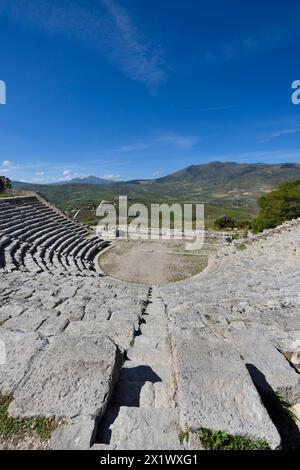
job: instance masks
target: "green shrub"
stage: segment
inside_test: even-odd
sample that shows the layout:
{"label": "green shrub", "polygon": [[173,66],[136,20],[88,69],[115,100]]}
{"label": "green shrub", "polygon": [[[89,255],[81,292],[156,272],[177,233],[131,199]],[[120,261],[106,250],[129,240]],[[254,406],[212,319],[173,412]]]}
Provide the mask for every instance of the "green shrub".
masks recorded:
{"label": "green shrub", "polygon": [[12,187],[10,179],[4,176],[0,176],[0,192],[2,192],[12,188]]}
{"label": "green shrub", "polygon": [[221,431],[212,431],[205,428],[201,428],[199,435],[200,439],[205,449],[210,450],[270,450],[268,443],[265,441],[257,440],[253,440],[247,437],[243,436],[233,436]]}
{"label": "green shrub", "polygon": [[252,228],[252,222],[248,220],[244,220],[246,221],[238,221],[236,224],[237,228],[240,229],[244,229],[248,230]]}
{"label": "green shrub", "polygon": [[281,224],[285,221],[300,217],[300,179],[292,182],[287,182],[281,183],[277,189],[259,198],[257,202],[260,208],[259,216],[251,223],[254,234],[255,233],[261,232],[265,229],[273,228]]}
{"label": "green shrub", "polygon": [[184,442],[188,442],[189,440],[189,431],[181,431],[179,434],[179,440],[182,445]]}
{"label": "green shrub", "polygon": [[234,219],[226,215],[223,216],[215,220],[214,224],[216,228],[220,229],[229,228],[233,229],[236,225],[236,223]]}

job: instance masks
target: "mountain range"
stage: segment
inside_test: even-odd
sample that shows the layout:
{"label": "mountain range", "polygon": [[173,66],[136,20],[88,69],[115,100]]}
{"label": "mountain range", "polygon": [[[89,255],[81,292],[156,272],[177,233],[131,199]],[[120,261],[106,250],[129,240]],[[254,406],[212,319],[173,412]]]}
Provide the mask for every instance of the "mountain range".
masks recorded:
{"label": "mountain range", "polygon": [[55,185],[77,184],[86,184],[102,186],[110,186],[114,184],[114,181],[109,179],[101,178],[98,177],[93,175],[89,175],[91,176],[73,178],[63,181],[59,181],[55,183],[51,183]]}
{"label": "mountain range", "polygon": [[156,201],[203,202],[218,205],[222,205],[234,207],[255,207],[257,197],[274,189],[280,182],[300,179],[300,164],[294,163],[275,164],[255,163],[256,164],[225,162],[212,162],[207,164],[193,165],[164,177],[153,179],[146,179],[126,181],[113,181],[93,176],[72,179],[68,181],[59,182],[45,185],[13,181],[13,186],[18,189],[37,190],[54,202],[59,204],[63,202],[69,205],[70,201],[77,205],[82,201],[86,202],[98,201],[102,197],[109,200],[113,200],[119,195],[127,195],[131,200],[150,201]]}

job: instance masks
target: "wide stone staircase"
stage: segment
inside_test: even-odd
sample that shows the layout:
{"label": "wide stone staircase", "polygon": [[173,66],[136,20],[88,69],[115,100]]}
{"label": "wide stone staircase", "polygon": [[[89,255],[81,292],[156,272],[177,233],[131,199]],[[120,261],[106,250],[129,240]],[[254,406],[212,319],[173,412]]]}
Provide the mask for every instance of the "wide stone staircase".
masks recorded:
{"label": "wide stone staircase", "polygon": [[99,425],[99,432],[93,449],[182,449],[180,438],[179,413],[176,395],[176,383],[167,318],[164,305],[159,295],[157,287],[154,286],[150,291],[147,307],[143,314],[139,332],[131,346],[127,351],[126,361],[120,371],[118,382],[115,387],[110,406],[104,418]]}

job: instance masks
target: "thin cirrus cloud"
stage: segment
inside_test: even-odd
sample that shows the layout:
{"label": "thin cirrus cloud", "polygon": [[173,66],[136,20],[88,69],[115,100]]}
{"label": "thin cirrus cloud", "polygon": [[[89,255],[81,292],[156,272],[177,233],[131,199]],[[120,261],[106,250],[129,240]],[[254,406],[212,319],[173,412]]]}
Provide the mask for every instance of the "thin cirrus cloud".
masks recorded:
{"label": "thin cirrus cloud", "polygon": [[287,129],[283,129],[275,131],[266,136],[259,141],[262,143],[267,143],[275,139],[286,136],[296,134],[300,132],[300,128],[291,128]]}
{"label": "thin cirrus cloud", "polygon": [[126,9],[114,0],[96,0],[92,2],[80,2],[76,3],[69,0],[52,1],[48,0],[16,0],[12,2],[6,2],[4,10],[9,12],[15,19],[31,23],[36,27],[52,34],[63,34],[86,43],[95,48],[124,75],[128,78],[147,86],[150,90],[154,90],[166,80],[166,67],[161,50],[150,42],[142,33],[140,23],[138,28]]}
{"label": "thin cirrus cloud", "polygon": [[288,44],[300,36],[299,29],[299,21],[297,17],[290,19],[282,19],[281,24],[268,24],[246,34],[225,43],[223,42],[215,47],[204,52],[204,57],[207,62],[216,65],[241,59],[250,55],[258,53],[263,53]]}
{"label": "thin cirrus cloud", "polygon": [[33,179],[35,182],[39,182],[41,183],[46,181],[46,175],[44,171],[39,171],[37,172],[36,172]]}
{"label": "thin cirrus cloud", "polygon": [[111,174],[107,174],[109,175],[104,175],[100,177],[110,181],[120,181],[121,179],[121,175],[115,174],[117,175]]}
{"label": "thin cirrus cloud", "polygon": [[217,111],[229,110],[231,109],[238,108],[238,106],[232,105],[223,105],[221,106],[215,106],[199,108],[186,108],[185,111],[198,111],[196,112]]}
{"label": "thin cirrus cloud", "polygon": [[149,139],[144,142],[135,142],[124,145],[112,150],[113,153],[124,153],[126,154],[138,152],[145,150],[156,148],[162,144],[165,145],[169,145],[183,150],[190,149],[196,145],[199,141],[199,138],[195,136],[191,136],[173,133],[168,133],[157,136],[159,137]]}
{"label": "thin cirrus cloud", "polygon": [[124,8],[119,5],[113,0],[101,0],[106,7],[110,15],[111,31],[107,38],[110,51],[111,58],[124,74],[135,81],[143,83],[150,87],[156,87],[165,81],[166,77],[162,56],[160,51],[149,46],[146,40],[142,39],[140,34],[136,26],[131,18]]}
{"label": "thin cirrus cloud", "polygon": [[199,138],[194,136],[186,136],[174,134],[167,134],[160,136],[157,140],[157,142],[159,142],[173,145],[183,149],[189,149],[193,147],[199,142]]}
{"label": "thin cirrus cloud", "polygon": [[129,153],[144,150],[145,150],[152,146],[151,145],[150,143],[134,143],[132,144],[124,145],[115,150],[116,153]]}

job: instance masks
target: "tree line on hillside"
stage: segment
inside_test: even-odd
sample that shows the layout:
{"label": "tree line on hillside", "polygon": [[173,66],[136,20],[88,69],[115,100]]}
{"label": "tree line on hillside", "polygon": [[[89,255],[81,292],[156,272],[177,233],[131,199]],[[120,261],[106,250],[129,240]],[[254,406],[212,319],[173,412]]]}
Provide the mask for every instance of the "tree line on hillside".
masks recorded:
{"label": "tree line on hillside", "polygon": [[274,228],[286,221],[300,217],[300,179],[290,182],[284,182],[279,185],[277,189],[261,197],[256,201],[260,209],[257,218],[251,221],[236,222],[233,218],[226,216],[226,215],[215,220],[215,226],[219,229],[233,228],[244,229],[250,229],[255,233],[261,232],[265,229]]}

